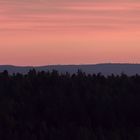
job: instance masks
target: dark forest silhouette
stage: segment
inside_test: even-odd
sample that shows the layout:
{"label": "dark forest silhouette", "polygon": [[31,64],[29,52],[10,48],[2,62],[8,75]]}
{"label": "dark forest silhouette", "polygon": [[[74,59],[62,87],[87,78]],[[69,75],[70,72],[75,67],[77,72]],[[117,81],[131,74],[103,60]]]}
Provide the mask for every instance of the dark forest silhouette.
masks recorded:
{"label": "dark forest silhouette", "polygon": [[86,74],[80,71],[80,70],[75,74],[70,75],[69,73],[61,74],[54,70],[51,72],[37,72],[33,69],[26,74],[25,75],[17,73],[18,74],[9,75],[7,71],[0,73],[0,140],[8,140],[12,139],[17,140],[140,140],[140,75],[129,76],[122,74],[119,76],[111,75],[106,77],[101,74]]}

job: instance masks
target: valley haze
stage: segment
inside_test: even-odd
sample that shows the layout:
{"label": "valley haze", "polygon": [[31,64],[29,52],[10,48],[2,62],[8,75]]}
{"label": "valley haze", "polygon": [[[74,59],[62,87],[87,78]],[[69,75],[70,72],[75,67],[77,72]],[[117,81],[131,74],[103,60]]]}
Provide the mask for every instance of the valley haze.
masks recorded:
{"label": "valley haze", "polygon": [[18,73],[25,74],[29,72],[29,70],[34,69],[37,71],[49,71],[56,70],[60,73],[65,73],[67,72],[71,74],[75,73],[79,70],[86,73],[87,74],[96,74],[100,73],[104,75],[112,75],[110,74],[120,75],[122,73],[132,76],[131,75],[139,74],[140,76],[140,64],[129,64],[109,63],[105,63],[103,64],[94,64],[76,65],[55,65],[37,66],[23,66],[5,65],[0,65],[0,72],[4,72],[2,71],[6,70],[10,73],[8,74]]}

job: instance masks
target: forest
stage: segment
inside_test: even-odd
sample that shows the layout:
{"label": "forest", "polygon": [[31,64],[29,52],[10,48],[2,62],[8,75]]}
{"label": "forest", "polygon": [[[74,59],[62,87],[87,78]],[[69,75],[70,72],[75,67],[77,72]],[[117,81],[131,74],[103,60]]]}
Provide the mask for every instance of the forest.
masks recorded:
{"label": "forest", "polygon": [[0,73],[0,140],[11,140],[9,139],[17,140],[140,140],[140,75],[127,76],[123,73],[120,75],[113,75],[105,76],[100,73],[96,74],[87,74],[79,70],[75,74],[63,73],[59,73],[54,70],[50,72],[42,71],[38,72],[33,69],[26,74],[22,74],[18,73],[10,75],[6,70]]}

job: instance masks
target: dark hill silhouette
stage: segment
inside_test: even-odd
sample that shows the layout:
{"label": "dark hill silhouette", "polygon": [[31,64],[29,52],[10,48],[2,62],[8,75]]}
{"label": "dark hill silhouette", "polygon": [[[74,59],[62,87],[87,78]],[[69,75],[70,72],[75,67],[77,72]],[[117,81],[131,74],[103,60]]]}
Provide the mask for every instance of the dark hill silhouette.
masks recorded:
{"label": "dark hill silhouette", "polygon": [[70,73],[60,74],[54,70],[51,72],[37,72],[33,69],[31,70],[25,75],[17,73],[18,74],[9,75],[7,71],[0,73],[0,140],[71,140],[140,140],[140,75],[128,76],[124,74],[117,76],[112,75],[108,76],[104,76],[100,74],[87,75],[79,71],[75,74],[68,74]]}
{"label": "dark hill silhouette", "polygon": [[16,73],[20,73],[24,74],[28,72],[29,70],[34,68],[35,69],[38,71],[51,71],[55,69],[56,70],[61,73],[63,73],[68,72],[72,74],[72,73],[76,73],[78,69],[79,69],[88,74],[89,72],[89,74],[96,73],[94,74],[101,73],[104,75],[117,74],[126,73],[124,74],[131,75],[140,74],[140,64],[122,64],[116,63],[118,64],[109,63],[105,63],[107,64],[99,64],[81,65],[57,65],[39,66],[34,67],[30,66],[26,66],[26,67],[21,66],[3,65],[0,66],[0,72],[6,70],[11,74]]}

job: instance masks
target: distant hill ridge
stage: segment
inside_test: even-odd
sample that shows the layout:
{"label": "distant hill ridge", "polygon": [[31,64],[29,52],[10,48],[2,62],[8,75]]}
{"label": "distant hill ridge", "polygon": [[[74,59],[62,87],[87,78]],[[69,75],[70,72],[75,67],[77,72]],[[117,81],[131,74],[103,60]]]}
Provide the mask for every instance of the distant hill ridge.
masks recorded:
{"label": "distant hill ridge", "polygon": [[88,74],[93,74],[93,73],[97,74],[98,73],[102,73],[104,75],[111,75],[112,73],[116,75],[116,74],[120,75],[118,74],[124,73],[128,75],[132,75],[139,74],[140,76],[140,64],[131,64],[123,63],[125,64],[113,63],[107,63],[103,64],[99,64],[77,65],[56,65],[38,66],[22,66],[4,65],[0,65],[0,72],[4,72],[2,71],[6,70],[11,74],[15,73],[19,73],[26,74],[29,70],[34,68],[35,69],[38,71],[49,71],[56,70],[61,73],[63,73],[68,72],[72,74],[72,73],[76,73],[78,70],[79,69],[84,72]]}

